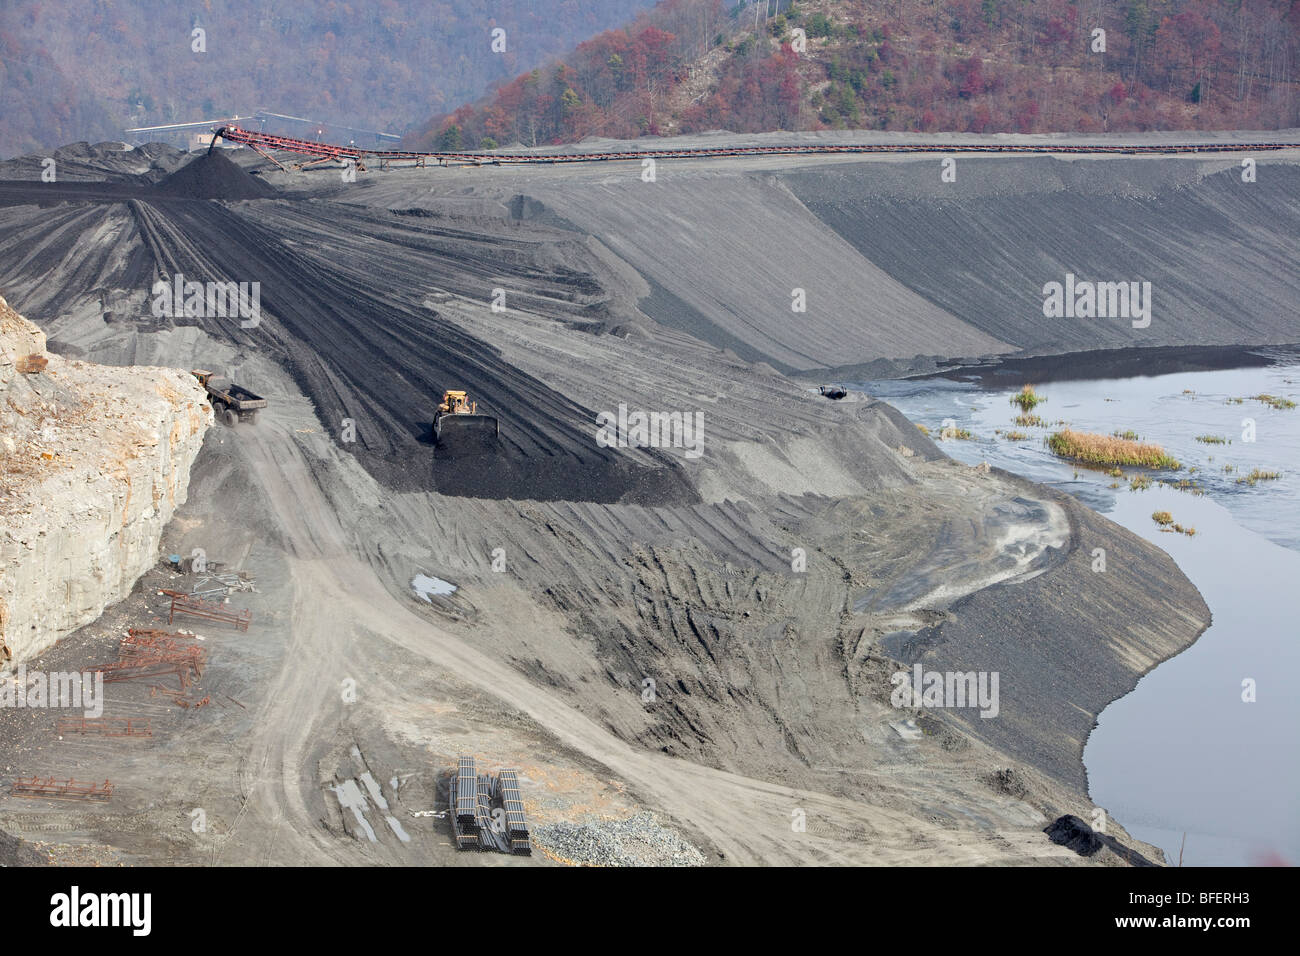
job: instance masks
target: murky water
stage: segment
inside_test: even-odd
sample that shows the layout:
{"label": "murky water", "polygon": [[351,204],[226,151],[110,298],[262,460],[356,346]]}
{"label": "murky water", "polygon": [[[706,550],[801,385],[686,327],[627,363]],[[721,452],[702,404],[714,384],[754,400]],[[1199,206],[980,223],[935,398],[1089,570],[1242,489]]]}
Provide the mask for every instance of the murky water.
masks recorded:
{"label": "murky water", "polygon": [[[1144,677],[1133,692],[1104,710],[1084,752],[1092,798],[1138,837],[1162,847],[1173,863],[1182,848],[1184,865],[1246,865],[1278,858],[1300,864],[1300,619],[1300,408],[1279,411],[1249,397],[1266,393],[1300,402],[1300,364],[1291,362],[1273,367],[1171,374],[1152,377],[1039,383],[1047,402],[1034,409],[1048,427],[1014,425],[1013,389],[942,380],[867,383],[864,387],[937,435],[945,422],[975,433],[973,440],[940,442],[950,456],[972,464],[983,461],[1066,491],[1168,552],[1200,591],[1213,612],[1213,623],[1195,645]],[[1146,491],[1129,490],[1129,479],[1144,470],[1128,468],[1120,479],[1058,460],[1042,443],[1061,419],[1077,430],[1096,432],[1130,431],[1161,445],[1184,465],[1180,472],[1150,472],[1154,485]],[[1195,537],[1160,531],[1150,515],[1165,509]],[[1249,484],[1238,481],[1256,468],[1282,476]],[[1191,481],[1203,494],[1160,485],[1161,478]],[[1203,444],[1197,436],[1220,436],[1224,444]],[[1006,438],[1007,431],[1024,432],[1024,440]]]}

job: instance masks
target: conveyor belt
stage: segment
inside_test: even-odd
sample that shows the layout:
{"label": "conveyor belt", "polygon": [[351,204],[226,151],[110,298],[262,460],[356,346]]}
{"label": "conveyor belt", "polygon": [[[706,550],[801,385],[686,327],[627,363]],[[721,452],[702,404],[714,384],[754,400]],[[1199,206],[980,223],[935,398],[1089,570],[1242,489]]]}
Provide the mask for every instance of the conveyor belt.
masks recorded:
{"label": "conveyor belt", "polygon": [[941,154],[972,153],[1014,154],[1182,154],[1273,151],[1300,148],[1300,143],[1277,142],[1150,144],[1019,144],[993,143],[799,144],[764,146],[707,147],[551,154],[484,152],[424,152],[363,150],[358,148],[278,136],[226,126],[216,130],[214,137],[262,150],[280,150],[312,158],[306,165],[333,160],[354,162],[363,170],[367,160],[377,160],[381,166],[394,162],[409,162],[419,165],[482,165],[553,164],[656,159],[686,159],[773,155],[833,155],[890,153]]}

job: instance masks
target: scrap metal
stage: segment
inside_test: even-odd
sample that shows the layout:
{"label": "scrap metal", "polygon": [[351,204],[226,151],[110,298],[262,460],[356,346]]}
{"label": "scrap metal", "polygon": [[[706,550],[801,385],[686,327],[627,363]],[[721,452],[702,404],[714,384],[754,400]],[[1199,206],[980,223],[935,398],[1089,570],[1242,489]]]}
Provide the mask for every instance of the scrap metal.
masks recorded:
{"label": "scrap metal", "polygon": [[45,779],[34,777],[20,777],[11,784],[10,793],[15,796],[42,799],[88,800],[103,801],[110,800],[112,793],[112,783],[106,779],[102,784],[78,781],[73,779],[58,780],[52,777]]}
{"label": "scrap metal", "polygon": [[169,616],[169,624],[173,623],[176,614],[181,613],[221,623],[231,624],[238,630],[247,631],[252,619],[251,610],[237,608],[227,609],[222,603],[206,601],[186,593],[162,588],[162,593],[171,598],[171,610]]}
{"label": "scrap metal", "polygon": [[106,718],[64,718],[57,721],[56,732],[60,735],[73,735],[113,737],[153,737],[150,719],[134,718]]}

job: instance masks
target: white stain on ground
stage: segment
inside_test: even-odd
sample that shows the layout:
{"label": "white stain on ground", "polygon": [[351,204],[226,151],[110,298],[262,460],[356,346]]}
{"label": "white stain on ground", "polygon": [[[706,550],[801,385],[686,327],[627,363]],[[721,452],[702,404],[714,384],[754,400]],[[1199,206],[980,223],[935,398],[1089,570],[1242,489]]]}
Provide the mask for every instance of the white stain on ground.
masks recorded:
{"label": "white stain on ground", "polygon": [[411,586],[417,595],[428,603],[432,603],[429,596],[448,596],[457,590],[456,586],[439,578],[426,575],[422,573],[416,575],[411,582]]}
{"label": "white stain on ground", "polygon": [[404,843],[410,843],[410,838],[398,820],[393,815],[385,814],[385,819],[389,826],[397,837]]}
{"label": "white stain on ground", "polygon": [[348,779],[337,786],[331,788],[336,795],[342,808],[351,809],[359,825],[365,832],[370,842],[377,842],[376,835],[364,815],[367,804],[365,798],[354,780]]}
{"label": "white stain on ground", "polygon": [[360,780],[370,795],[377,807],[381,810],[387,811],[389,808],[387,800],[385,799],[379,786],[368,770],[361,775]]}

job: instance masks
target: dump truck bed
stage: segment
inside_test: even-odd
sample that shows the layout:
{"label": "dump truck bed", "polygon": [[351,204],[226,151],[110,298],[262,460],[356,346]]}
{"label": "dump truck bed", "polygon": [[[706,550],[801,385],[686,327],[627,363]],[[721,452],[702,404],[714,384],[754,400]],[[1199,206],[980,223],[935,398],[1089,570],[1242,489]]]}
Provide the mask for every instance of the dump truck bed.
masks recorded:
{"label": "dump truck bed", "polygon": [[267,401],[249,390],[240,386],[229,383],[210,382],[207,387],[209,393],[237,411],[244,412],[267,407]]}

